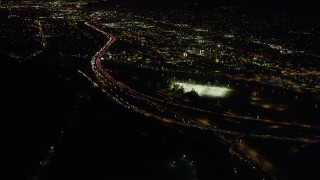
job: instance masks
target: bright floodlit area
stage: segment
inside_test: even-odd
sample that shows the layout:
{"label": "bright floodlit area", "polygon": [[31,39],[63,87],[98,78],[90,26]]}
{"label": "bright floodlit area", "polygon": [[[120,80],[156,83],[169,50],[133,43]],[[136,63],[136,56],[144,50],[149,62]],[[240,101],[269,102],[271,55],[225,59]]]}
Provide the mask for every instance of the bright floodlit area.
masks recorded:
{"label": "bright floodlit area", "polygon": [[232,90],[228,88],[224,87],[212,86],[208,85],[204,85],[188,83],[177,82],[173,82],[171,87],[175,86],[173,85],[178,85],[178,86],[183,88],[184,90],[184,92],[189,92],[193,90],[198,93],[199,96],[202,97],[225,97],[229,95]]}

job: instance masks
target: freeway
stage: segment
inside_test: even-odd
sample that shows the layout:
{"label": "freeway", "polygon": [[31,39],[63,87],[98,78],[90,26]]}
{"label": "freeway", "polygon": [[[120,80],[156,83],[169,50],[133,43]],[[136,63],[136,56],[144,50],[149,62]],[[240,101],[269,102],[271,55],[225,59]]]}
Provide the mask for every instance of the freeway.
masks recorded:
{"label": "freeway", "polygon": [[[92,82],[95,86],[99,86],[103,92],[116,102],[128,109],[159,120],[164,123],[180,125],[186,127],[196,128],[200,130],[212,132],[220,139],[222,143],[228,146],[231,154],[238,157],[254,169],[258,167],[269,175],[273,179],[277,178],[280,176],[272,163],[267,160],[257,151],[244,142],[243,137],[246,136],[256,138],[277,140],[278,141],[287,141],[301,143],[311,144],[320,142],[319,127],[306,124],[287,121],[280,122],[270,119],[257,118],[252,116],[246,116],[228,112],[218,114],[212,111],[191,107],[150,96],[137,91],[118,81],[111,76],[109,72],[104,69],[101,62],[103,56],[116,41],[117,37],[97,27],[89,22],[85,22],[86,25],[106,36],[108,40],[104,46],[91,58],[91,67],[97,80]],[[298,131],[302,131],[305,133],[297,134],[296,133],[290,134],[284,133],[283,129],[288,129],[293,132]],[[199,115],[206,118],[199,120]],[[249,122],[253,127],[247,127]],[[236,122],[244,122],[240,124]]]}

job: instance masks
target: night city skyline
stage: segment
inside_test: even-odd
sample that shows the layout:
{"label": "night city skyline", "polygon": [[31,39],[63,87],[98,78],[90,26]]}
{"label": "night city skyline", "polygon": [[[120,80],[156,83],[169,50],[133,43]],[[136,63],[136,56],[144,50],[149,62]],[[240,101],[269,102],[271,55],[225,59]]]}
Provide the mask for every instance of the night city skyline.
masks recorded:
{"label": "night city skyline", "polygon": [[39,1],[33,0],[9,1],[0,1],[0,77],[2,85],[0,92],[1,105],[0,112],[3,125],[5,155],[9,160],[4,163],[12,179],[48,180],[79,179],[200,180],[225,179],[319,179],[318,169],[320,142],[320,20],[317,16],[317,8],[312,1],[297,2],[285,1],[185,0],[133,0],[59,0]]}

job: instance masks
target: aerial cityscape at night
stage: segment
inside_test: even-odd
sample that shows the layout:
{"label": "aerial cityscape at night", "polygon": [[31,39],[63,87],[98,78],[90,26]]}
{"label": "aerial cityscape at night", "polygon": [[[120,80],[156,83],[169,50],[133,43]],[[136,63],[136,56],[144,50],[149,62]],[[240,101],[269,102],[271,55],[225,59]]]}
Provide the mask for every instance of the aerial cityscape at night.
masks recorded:
{"label": "aerial cityscape at night", "polygon": [[46,1],[30,0],[12,1],[0,1],[0,24],[1,110],[5,155],[10,160],[5,163],[11,179],[46,180],[76,179],[199,180],[228,179],[320,179],[317,164],[320,160],[320,63],[320,21],[312,4],[306,2],[298,5],[287,1],[280,3],[274,0],[257,3],[227,1],[183,0],[162,1],[136,0],[132,1],[100,0],[50,0]]}

